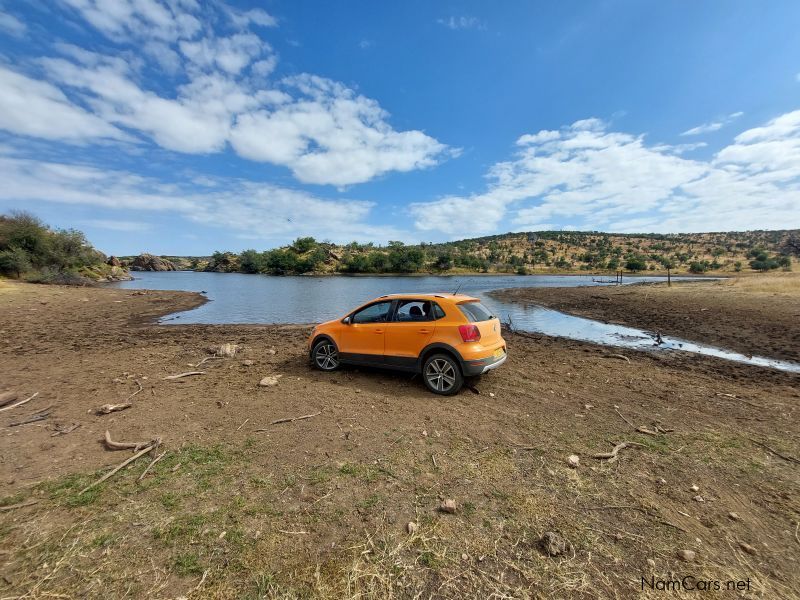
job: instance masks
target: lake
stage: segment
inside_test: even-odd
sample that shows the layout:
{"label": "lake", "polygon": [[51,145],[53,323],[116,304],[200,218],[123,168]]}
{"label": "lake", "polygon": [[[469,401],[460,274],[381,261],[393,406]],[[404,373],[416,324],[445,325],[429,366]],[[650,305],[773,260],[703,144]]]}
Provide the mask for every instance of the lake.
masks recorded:
{"label": "lake", "polygon": [[[472,276],[277,276],[174,271],[173,272],[135,272],[136,280],[107,284],[113,287],[132,289],[176,290],[202,293],[210,300],[201,307],[167,316],[160,321],[165,324],[263,324],[316,323],[340,317],[359,305],[383,294],[410,292],[459,292],[477,297],[502,321],[512,320],[515,327],[523,330],[595,343],[638,350],[675,350],[707,355],[743,363],[800,373],[800,364],[757,356],[750,356],[663,335],[663,343],[657,347],[650,332],[569,315],[539,306],[503,302],[488,296],[489,291],[515,287],[562,287],[607,285],[593,281],[593,276],[540,275],[524,276],[502,275]],[[664,277],[643,276],[624,278],[623,284],[665,281]]]}

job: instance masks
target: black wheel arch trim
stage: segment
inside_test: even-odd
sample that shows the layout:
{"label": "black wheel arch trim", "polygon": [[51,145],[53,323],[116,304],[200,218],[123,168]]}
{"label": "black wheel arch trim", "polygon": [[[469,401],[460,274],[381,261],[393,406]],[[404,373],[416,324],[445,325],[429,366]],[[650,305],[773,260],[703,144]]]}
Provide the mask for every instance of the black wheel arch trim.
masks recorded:
{"label": "black wheel arch trim", "polygon": [[423,368],[425,359],[432,351],[439,350],[443,350],[455,357],[463,374],[465,370],[465,362],[460,354],[456,349],[449,345],[441,342],[435,342],[425,347],[420,353],[417,363],[417,370],[421,373]]}
{"label": "black wheel arch trim", "polygon": [[338,354],[339,350],[338,346],[336,343],[329,335],[325,334],[318,334],[312,341],[310,345],[309,358],[313,360],[313,353],[315,348],[321,341],[326,340],[335,346]]}

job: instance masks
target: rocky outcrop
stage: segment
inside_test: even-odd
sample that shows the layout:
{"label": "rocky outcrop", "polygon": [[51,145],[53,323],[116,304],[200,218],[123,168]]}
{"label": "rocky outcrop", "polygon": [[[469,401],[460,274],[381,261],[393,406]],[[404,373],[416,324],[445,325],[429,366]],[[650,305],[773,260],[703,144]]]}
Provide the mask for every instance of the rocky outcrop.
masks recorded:
{"label": "rocky outcrop", "polygon": [[177,270],[175,265],[171,262],[160,257],[145,253],[143,253],[136,257],[130,262],[129,269],[133,271],[173,271]]}
{"label": "rocky outcrop", "polygon": [[117,257],[112,255],[107,259],[106,264],[113,267],[121,267],[122,265],[120,261]]}

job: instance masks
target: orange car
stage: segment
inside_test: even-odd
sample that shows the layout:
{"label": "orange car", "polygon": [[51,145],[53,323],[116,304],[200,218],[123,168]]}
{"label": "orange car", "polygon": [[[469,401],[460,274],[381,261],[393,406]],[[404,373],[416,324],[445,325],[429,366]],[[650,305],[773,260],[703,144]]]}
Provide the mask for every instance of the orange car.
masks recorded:
{"label": "orange car", "polygon": [[324,371],[333,371],[343,363],[381,367],[420,373],[427,388],[436,394],[453,395],[461,389],[465,377],[476,376],[498,367],[506,360],[506,344],[501,335],[500,322],[475,298],[463,295],[445,294],[397,294],[382,296],[361,306],[342,318],[320,324],[312,330],[308,343],[312,364]]}

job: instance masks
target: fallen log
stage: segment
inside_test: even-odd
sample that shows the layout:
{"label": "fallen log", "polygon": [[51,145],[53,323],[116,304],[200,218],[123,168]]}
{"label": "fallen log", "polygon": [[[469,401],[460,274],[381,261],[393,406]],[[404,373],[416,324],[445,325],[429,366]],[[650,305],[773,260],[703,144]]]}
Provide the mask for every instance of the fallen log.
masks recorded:
{"label": "fallen log", "polygon": [[0,506],[0,511],[8,511],[17,509],[33,505],[38,503],[38,500],[33,500],[12,505]]}
{"label": "fallen log", "polygon": [[121,463],[111,471],[102,477],[79,492],[79,496],[107,480],[119,471],[145,454],[150,452],[157,447],[157,443],[153,441],[146,447]]}
{"label": "fallen log", "polygon": [[130,449],[137,451],[145,446],[158,445],[162,441],[158,438],[145,442],[116,442],[111,439],[110,431],[106,430],[104,440],[106,447],[110,450],[123,450]]}

